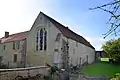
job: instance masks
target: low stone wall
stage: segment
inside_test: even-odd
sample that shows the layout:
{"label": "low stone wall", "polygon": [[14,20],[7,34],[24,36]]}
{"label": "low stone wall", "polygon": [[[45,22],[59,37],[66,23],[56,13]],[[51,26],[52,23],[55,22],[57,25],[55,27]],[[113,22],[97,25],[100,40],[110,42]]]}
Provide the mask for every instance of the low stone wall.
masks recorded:
{"label": "low stone wall", "polygon": [[40,74],[44,75],[48,75],[48,72],[50,68],[45,66],[39,66],[37,67],[33,67],[23,68],[9,69],[0,69],[0,80],[14,80],[16,77],[21,76],[25,78],[30,77],[36,76],[36,75]]}

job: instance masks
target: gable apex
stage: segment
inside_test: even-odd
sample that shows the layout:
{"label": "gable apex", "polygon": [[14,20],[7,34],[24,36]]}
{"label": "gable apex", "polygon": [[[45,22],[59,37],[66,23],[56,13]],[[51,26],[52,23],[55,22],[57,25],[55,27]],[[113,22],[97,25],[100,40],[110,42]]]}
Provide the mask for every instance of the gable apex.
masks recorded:
{"label": "gable apex", "polygon": [[74,32],[67,27],[66,27],[57,21],[43,13],[44,12],[40,12],[40,14],[42,14],[47,18],[51,21],[49,22],[52,22],[55,26],[57,28],[62,32],[65,37],[66,35],[66,37],[74,40],[85,45],[94,49],[95,49],[86,39],[79,35]]}
{"label": "gable apex", "polygon": [[[33,22],[32,26],[30,30],[33,30],[31,29],[35,26],[38,26],[42,20],[43,22],[44,20],[44,16],[41,11],[40,11],[38,15],[35,19],[34,24]],[[41,25],[42,25],[42,24],[41,23]]]}

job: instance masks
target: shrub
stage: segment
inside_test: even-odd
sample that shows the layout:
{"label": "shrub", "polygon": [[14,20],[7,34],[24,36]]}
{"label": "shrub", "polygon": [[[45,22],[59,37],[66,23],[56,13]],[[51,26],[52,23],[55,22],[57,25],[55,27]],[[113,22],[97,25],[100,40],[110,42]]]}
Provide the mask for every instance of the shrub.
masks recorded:
{"label": "shrub", "polygon": [[115,63],[114,59],[109,59],[110,64],[111,63]]}
{"label": "shrub", "polygon": [[7,69],[10,68],[6,65],[1,63],[0,65],[0,69]]}
{"label": "shrub", "polygon": [[112,80],[120,80],[120,73],[116,73],[113,78],[109,79]]}

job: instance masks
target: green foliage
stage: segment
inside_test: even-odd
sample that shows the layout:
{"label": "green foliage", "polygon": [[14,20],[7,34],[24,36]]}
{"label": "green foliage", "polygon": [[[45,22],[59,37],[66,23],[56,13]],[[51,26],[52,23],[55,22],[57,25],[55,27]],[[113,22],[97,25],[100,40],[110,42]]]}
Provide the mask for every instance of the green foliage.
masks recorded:
{"label": "green foliage", "polygon": [[105,39],[108,35],[112,34],[110,35],[114,35],[117,36],[120,31],[119,28],[120,30],[119,26],[120,28],[120,13],[119,15],[120,7],[120,0],[111,0],[109,3],[101,5],[102,6],[93,7],[95,8],[90,8],[90,10],[99,9],[100,9],[110,14],[110,17],[107,23],[110,25],[110,29],[104,34],[103,33]]}
{"label": "green foliage", "polygon": [[0,69],[7,69],[10,68],[6,65],[1,63],[0,65]]}
{"label": "green foliage", "polygon": [[115,75],[116,76],[109,80],[120,80],[120,73],[116,73]]}
{"label": "green foliage", "polygon": [[105,43],[102,47],[105,52],[108,56],[110,58],[114,59],[116,61],[120,61],[120,39],[115,39],[117,40],[110,40]]}
{"label": "green foliage", "polygon": [[52,66],[50,72],[51,75],[55,73],[57,70],[58,72],[58,68],[56,66]]}

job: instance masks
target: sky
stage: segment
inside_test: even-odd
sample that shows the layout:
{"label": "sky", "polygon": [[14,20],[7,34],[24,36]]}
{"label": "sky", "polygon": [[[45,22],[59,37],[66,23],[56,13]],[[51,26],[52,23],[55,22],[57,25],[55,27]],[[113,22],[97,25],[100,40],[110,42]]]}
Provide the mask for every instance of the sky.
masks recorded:
{"label": "sky", "polygon": [[96,50],[101,50],[101,47],[104,42],[110,39],[115,38],[115,36],[109,36],[105,39],[102,38],[104,37],[102,34],[106,33],[108,30],[110,26],[107,24],[106,23],[108,20],[110,16],[109,14],[105,12],[98,9],[96,10],[89,10],[89,8],[95,7],[102,4],[107,3],[112,1],[110,0],[0,0],[0,37],[3,37],[5,32],[6,31],[7,31],[11,34],[25,31],[30,30],[31,27],[40,11],[41,11],[49,16],[53,18],[62,24],[68,27],[75,32],[82,36],[86,39],[94,46]]}

